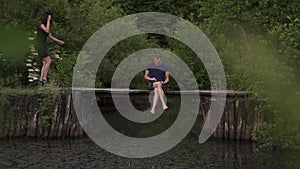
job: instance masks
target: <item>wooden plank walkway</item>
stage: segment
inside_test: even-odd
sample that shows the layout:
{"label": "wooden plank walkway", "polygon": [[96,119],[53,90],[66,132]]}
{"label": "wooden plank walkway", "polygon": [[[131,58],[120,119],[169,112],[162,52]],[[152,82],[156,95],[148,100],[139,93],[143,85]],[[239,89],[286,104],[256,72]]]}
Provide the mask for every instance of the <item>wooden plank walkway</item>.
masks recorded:
{"label": "wooden plank walkway", "polygon": [[[249,91],[245,91],[225,90],[190,90],[172,91],[168,91],[167,89],[166,94],[167,95],[194,95],[198,94],[201,96],[208,96],[221,94],[225,94],[230,97],[237,96],[251,96],[252,94],[253,93]],[[150,94],[150,91],[148,90],[143,90],[124,88],[72,88],[73,91],[91,92],[95,92],[97,94],[112,94],[110,93],[119,94],[130,94],[139,95]]]}

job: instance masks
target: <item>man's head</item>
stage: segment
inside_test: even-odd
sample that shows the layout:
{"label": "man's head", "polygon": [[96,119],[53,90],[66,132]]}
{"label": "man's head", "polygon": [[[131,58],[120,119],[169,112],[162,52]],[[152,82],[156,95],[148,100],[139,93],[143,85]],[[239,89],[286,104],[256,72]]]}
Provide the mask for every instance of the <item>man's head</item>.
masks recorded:
{"label": "man's head", "polygon": [[162,55],[158,54],[154,56],[154,61],[156,65],[160,65],[162,62]]}

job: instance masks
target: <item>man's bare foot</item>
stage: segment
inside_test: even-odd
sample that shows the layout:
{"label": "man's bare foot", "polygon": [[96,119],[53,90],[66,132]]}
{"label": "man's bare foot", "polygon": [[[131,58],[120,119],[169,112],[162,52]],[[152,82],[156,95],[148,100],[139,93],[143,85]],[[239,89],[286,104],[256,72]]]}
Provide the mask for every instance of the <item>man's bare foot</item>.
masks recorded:
{"label": "man's bare foot", "polygon": [[164,110],[168,109],[168,106],[166,105],[164,106],[163,107]]}
{"label": "man's bare foot", "polygon": [[153,110],[150,111],[151,114],[155,114],[155,111]]}

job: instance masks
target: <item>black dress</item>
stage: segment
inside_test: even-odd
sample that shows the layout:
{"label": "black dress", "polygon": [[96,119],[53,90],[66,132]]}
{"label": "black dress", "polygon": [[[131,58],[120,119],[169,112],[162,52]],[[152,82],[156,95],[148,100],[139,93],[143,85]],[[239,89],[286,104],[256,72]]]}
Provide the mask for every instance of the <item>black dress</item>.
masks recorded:
{"label": "black dress", "polygon": [[41,59],[42,58],[49,56],[48,52],[47,41],[47,40],[49,33],[46,32],[40,28],[40,26],[42,23],[40,20],[37,25],[37,34],[36,45],[35,45],[37,52],[38,50],[38,55]]}

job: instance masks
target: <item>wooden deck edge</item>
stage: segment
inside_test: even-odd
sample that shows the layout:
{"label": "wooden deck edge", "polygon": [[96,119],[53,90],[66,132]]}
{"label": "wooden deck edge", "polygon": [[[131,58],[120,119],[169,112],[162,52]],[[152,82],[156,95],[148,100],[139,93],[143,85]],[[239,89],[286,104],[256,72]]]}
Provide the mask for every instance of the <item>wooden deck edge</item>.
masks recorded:
{"label": "wooden deck edge", "polygon": [[[236,96],[251,96],[252,94],[253,93],[249,91],[245,91],[225,90],[182,90],[180,91],[165,91],[166,95],[194,95],[199,94],[203,96],[209,96],[213,95],[218,96],[216,95]],[[125,88],[72,88],[72,91],[88,92],[94,92],[97,94],[103,93],[104,94],[112,94],[110,93],[117,94],[135,94],[137,95],[142,94],[140,95],[146,94],[150,94],[151,91],[147,90],[141,90]]]}

